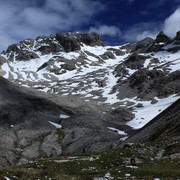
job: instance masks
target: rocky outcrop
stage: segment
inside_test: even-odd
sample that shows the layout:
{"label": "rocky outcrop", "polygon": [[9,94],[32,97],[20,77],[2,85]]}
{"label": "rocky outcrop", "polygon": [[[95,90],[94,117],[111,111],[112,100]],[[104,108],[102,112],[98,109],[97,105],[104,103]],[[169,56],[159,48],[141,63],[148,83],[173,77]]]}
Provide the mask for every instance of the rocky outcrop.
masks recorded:
{"label": "rocky outcrop", "polygon": [[167,35],[166,36],[162,30],[157,36],[155,40],[156,43],[166,43],[170,41],[170,39]]}
{"label": "rocky outcrop", "polygon": [[44,56],[44,54],[48,54],[52,53],[53,54],[63,51],[63,49],[61,45],[57,42],[56,38],[52,35],[48,36],[41,36],[37,37],[35,41],[36,43],[35,47],[35,51],[40,51]]}
{"label": "rocky outcrop", "polygon": [[180,85],[180,80],[179,75],[180,77],[180,72],[178,71],[168,74],[168,73],[160,71],[161,70],[148,70],[142,69],[144,70],[139,70],[132,74],[127,83],[128,83],[128,86],[132,88],[132,91],[136,94],[138,98],[143,99],[150,99],[154,97],[155,96],[162,98],[169,96],[167,95],[175,94],[180,92],[180,88],[179,83]]}
{"label": "rocky outcrop", "polygon": [[[137,96],[139,98],[143,100],[151,100],[155,96],[162,98],[166,97],[169,95],[179,93],[180,89],[179,71],[177,71],[170,73],[168,67],[170,63],[171,62],[165,63],[160,66],[155,67],[150,70],[148,68],[151,64],[155,64],[159,63],[159,60],[150,56],[141,55],[136,53],[132,53],[134,54],[129,55],[124,61],[117,66],[116,67],[114,72],[119,79],[116,86],[112,87],[120,92],[118,96],[121,100],[121,98],[129,97],[133,97]],[[147,62],[150,64],[148,66],[144,63]],[[178,61],[178,59],[175,60]]]}
{"label": "rocky outcrop", "polygon": [[27,61],[33,59],[39,58],[39,57],[36,53],[27,51],[21,51],[16,57],[17,60],[21,61],[22,60]]}
{"label": "rocky outcrop", "polygon": [[90,33],[92,34],[84,33],[57,33],[56,36],[56,38],[60,44],[61,44],[65,51],[66,52],[74,51],[82,49],[79,47],[83,44],[91,46],[103,46],[103,44],[100,37],[97,33]]}
{"label": "rocky outcrop", "polygon": [[105,52],[102,56],[101,54],[100,57],[104,60],[111,59],[115,59],[115,58],[114,54],[110,51]]}
{"label": "rocky outcrop", "polygon": [[55,122],[60,121],[59,114],[62,108],[49,100],[34,95],[27,90],[21,87],[15,85],[0,77],[0,127],[1,131],[0,132],[1,139],[0,140],[0,167],[4,166],[27,162],[33,158],[45,157],[50,156],[58,155],[62,154],[60,141],[58,142],[61,137],[57,129],[48,122],[51,120]]}
{"label": "rocky outcrop", "polygon": [[67,70],[71,71],[77,68],[76,67],[76,66],[74,61],[66,61],[66,63],[61,65],[61,68]]}
{"label": "rocky outcrop", "polygon": [[5,63],[5,57],[4,59],[1,55],[0,57],[0,66]]}
{"label": "rocky outcrop", "polygon": [[134,69],[141,69],[144,65],[145,60],[149,57],[148,56],[140,55],[136,53],[134,53],[129,56],[127,58],[124,62],[120,64],[115,68],[115,72],[117,76],[121,76],[125,74],[128,74],[128,72],[127,68]]}
{"label": "rocky outcrop", "polygon": [[134,113],[133,115],[131,110],[124,107],[119,107],[114,109],[113,109],[110,114],[118,118],[119,120],[124,121],[128,121],[134,118]]}
{"label": "rocky outcrop", "polygon": [[15,56],[16,56],[16,60],[22,61],[23,60],[27,61],[25,60],[35,59],[39,57],[37,53],[41,53],[43,55],[52,53],[57,53],[64,50],[63,49],[62,46],[59,44],[53,36],[40,36],[35,39],[36,40],[30,39],[28,39],[20,42],[16,44],[10,45],[6,51],[4,51],[4,54],[8,54],[9,56],[9,60],[12,61],[13,61]]}
{"label": "rocky outcrop", "polygon": [[112,52],[117,56],[121,56],[125,55],[125,52],[124,52],[119,49],[111,48],[106,49]]}
{"label": "rocky outcrop", "polygon": [[35,59],[39,57],[38,54],[41,53],[42,55],[51,54],[55,54],[63,51],[68,52],[79,50],[80,50],[83,44],[91,46],[103,46],[103,44],[100,37],[97,33],[89,33],[91,34],[85,33],[57,33],[56,35],[44,36],[40,36],[33,40],[34,39],[28,39],[20,42],[16,44],[10,45],[3,53],[8,55],[10,61],[13,61],[15,56],[17,61]]}
{"label": "rocky outcrop", "polygon": [[143,53],[147,51],[147,50],[154,42],[154,40],[152,38],[148,37],[136,43],[132,51],[134,52],[134,51],[139,53]]}
{"label": "rocky outcrop", "polygon": [[180,39],[180,31],[179,31],[176,33],[175,40],[179,41]]}
{"label": "rocky outcrop", "polygon": [[157,52],[161,50],[165,50],[162,48],[169,43],[171,43],[171,38],[166,35],[165,35],[163,31],[161,31],[157,36],[154,42],[146,51],[147,52]]}

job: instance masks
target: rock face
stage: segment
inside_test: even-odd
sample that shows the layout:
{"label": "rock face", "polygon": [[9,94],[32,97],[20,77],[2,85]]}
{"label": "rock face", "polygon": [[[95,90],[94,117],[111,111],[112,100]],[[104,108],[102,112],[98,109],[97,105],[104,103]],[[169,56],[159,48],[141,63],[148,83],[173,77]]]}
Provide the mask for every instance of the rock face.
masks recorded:
{"label": "rock face", "polygon": [[[144,65],[145,61],[150,57],[147,56],[132,54],[122,63],[117,66],[115,70],[115,72],[118,77],[123,77],[128,75],[129,73],[128,69],[135,70],[132,74],[128,80],[123,80],[120,78],[118,82],[119,82],[119,85],[115,87],[117,88],[115,89],[119,89],[119,94],[121,98],[125,92],[125,96],[135,96],[135,93],[136,94],[138,98],[145,99],[150,99],[155,96],[163,98],[166,97],[171,94],[175,94],[180,92],[180,72],[178,71],[172,72],[174,73],[169,73],[166,71],[166,67],[164,67],[164,71],[156,69],[148,70],[145,67],[144,69]],[[157,59],[152,59],[152,62],[157,62]],[[128,91],[125,91],[124,87],[128,87]]]}
{"label": "rock face", "polygon": [[[4,167],[10,165],[25,163],[30,160],[42,157],[51,157],[58,156],[62,154],[77,154],[82,152],[99,150],[111,148],[114,142],[119,140],[119,135],[113,132],[107,130],[107,126],[114,126],[114,121],[112,121],[108,115],[102,115],[101,111],[97,111],[97,107],[93,107],[93,105],[78,105],[76,100],[72,105],[72,100],[69,100],[68,105],[63,106],[59,100],[58,96],[52,98],[52,100],[45,95],[41,96],[41,94],[13,84],[0,76],[0,136],[1,134],[0,143],[0,167]],[[64,119],[60,116],[61,112],[63,115],[64,113],[68,114],[68,120]],[[55,125],[59,125],[60,123],[63,129],[57,129]],[[76,107],[72,108],[68,107],[73,105],[76,101]],[[125,111],[127,117],[127,110],[125,109],[120,112]],[[131,112],[128,112],[128,116],[131,116]],[[50,122],[56,123],[54,125]],[[110,116],[114,118],[114,115]]]}
{"label": "rock face", "polygon": [[4,62],[5,64],[5,57],[4,59],[1,55],[0,58],[0,67]]}
{"label": "rock face", "polygon": [[37,37],[34,41],[33,39],[28,39],[20,42],[16,44],[10,45],[6,51],[5,50],[4,54],[8,54],[9,58],[10,61],[14,61],[16,55],[16,60],[20,61],[25,60],[29,60],[39,58],[40,55],[48,54],[53,53],[57,53],[61,51],[63,51],[62,46],[58,43],[54,37],[50,36],[39,36],[41,37]]}
{"label": "rock face", "polygon": [[162,30],[157,36],[155,40],[156,43],[167,43],[170,39],[167,35],[166,36]]}
{"label": "rock face", "polygon": [[122,76],[124,74],[128,74],[127,68],[134,69],[138,69],[138,70],[142,68],[146,59],[148,58],[147,56],[136,54],[138,53],[134,53],[130,55],[130,57],[129,55],[125,61],[117,66],[116,65],[115,72],[117,75],[118,76]]}
{"label": "rock face", "polygon": [[[104,46],[99,35],[96,33],[89,33],[91,34],[85,33],[57,33],[56,35],[44,36],[40,36],[35,39],[36,40],[30,39],[28,39],[20,42],[16,44],[10,45],[6,51],[5,50],[4,54],[8,54],[10,62],[11,61],[13,61],[16,53],[16,60],[26,60],[35,59],[39,57],[39,55],[43,55],[52,53],[55,54],[63,51],[67,52],[76,51],[81,49],[81,45],[84,44],[90,46]],[[40,52],[41,54],[38,53]]]}
{"label": "rock face", "polygon": [[151,46],[148,47],[150,48],[147,48],[146,52],[157,52],[163,50],[163,47],[167,45],[169,43],[171,43],[171,38],[166,35],[165,35],[163,31],[161,31],[157,36],[154,42]]}
{"label": "rock face", "polygon": [[[54,122],[60,120],[59,115],[60,110],[61,112],[61,107],[55,104],[48,100],[39,97],[34,95],[30,95],[29,92],[22,88],[14,85],[1,77],[0,78],[0,112],[0,121],[1,129],[0,133],[1,137],[0,142],[0,150],[1,154],[0,159],[0,166],[6,166],[28,161],[33,158],[38,158],[38,157],[59,155],[62,153],[61,145],[58,141],[62,137],[58,134],[58,130],[49,124],[49,120],[53,119]],[[54,149],[54,151],[51,150]]]}
{"label": "rock face", "polygon": [[175,40],[179,41],[180,39],[180,32],[179,30],[176,34]]}
{"label": "rock face", "polygon": [[100,37],[97,33],[90,33],[92,34],[84,33],[57,33],[56,36],[56,38],[60,44],[61,44],[65,51],[65,52],[69,52],[79,50],[81,49],[81,45],[82,43],[86,45],[93,46],[103,46],[103,44]]}
{"label": "rock face", "polygon": [[139,52],[137,53],[142,53],[146,52],[149,47],[154,43],[154,40],[153,39],[148,37],[149,38],[146,38],[136,43],[135,46],[132,51]]}

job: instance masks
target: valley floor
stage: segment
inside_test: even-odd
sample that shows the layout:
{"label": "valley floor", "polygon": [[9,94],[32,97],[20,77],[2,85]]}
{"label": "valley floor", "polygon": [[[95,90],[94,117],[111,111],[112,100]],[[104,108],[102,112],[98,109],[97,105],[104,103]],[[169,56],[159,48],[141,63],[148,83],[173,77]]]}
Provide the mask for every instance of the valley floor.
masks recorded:
{"label": "valley floor", "polygon": [[[93,180],[133,179],[158,180],[165,179],[172,180],[180,178],[180,170],[179,172],[180,163],[179,159],[171,156],[161,158],[161,149],[157,147],[143,144],[144,145],[130,145],[126,147],[117,149],[89,154],[85,154],[74,157],[64,156],[55,159],[51,158],[47,159],[42,159],[35,161],[29,162],[29,164],[21,165],[0,170],[0,178],[8,180],[11,179],[16,179],[21,180],[28,179],[59,180],[66,180],[74,179],[81,180],[95,179]],[[131,162],[135,159],[135,163]]]}

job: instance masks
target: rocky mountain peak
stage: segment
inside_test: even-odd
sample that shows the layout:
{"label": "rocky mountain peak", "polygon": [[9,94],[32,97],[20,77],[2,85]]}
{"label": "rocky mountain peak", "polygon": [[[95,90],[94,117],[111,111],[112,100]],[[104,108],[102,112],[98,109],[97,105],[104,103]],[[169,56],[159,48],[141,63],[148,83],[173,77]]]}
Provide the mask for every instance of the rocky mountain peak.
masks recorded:
{"label": "rocky mountain peak", "polygon": [[167,43],[170,39],[171,38],[167,36],[167,34],[166,36],[162,30],[157,36],[155,40],[157,44],[158,43]]}
{"label": "rocky mountain peak", "polygon": [[96,33],[90,33],[76,32],[72,33],[68,32],[62,32],[58,33],[54,34],[56,35],[44,36],[40,36],[35,39],[28,39],[18,42],[20,43],[10,45],[5,52],[3,53],[7,55],[9,60],[13,61],[16,56],[16,60],[20,60],[18,61],[25,60],[35,59],[37,58],[41,55],[50,54],[55,54],[63,51],[68,52],[80,50],[82,45],[84,44],[90,46],[104,46],[103,42],[101,40],[100,36]]}
{"label": "rocky mountain peak", "polygon": [[58,41],[62,46],[66,52],[74,51],[82,49],[81,48],[82,43],[86,45],[92,46],[96,46],[96,45],[100,46],[104,46],[99,35],[96,33],[86,33],[80,32],[82,33],[77,32],[75,33],[58,33],[56,34],[56,38]]}
{"label": "rocky mountain peak", "polygon": [[180,40],[180,32],[179,30],[176,34],[175,40]]}

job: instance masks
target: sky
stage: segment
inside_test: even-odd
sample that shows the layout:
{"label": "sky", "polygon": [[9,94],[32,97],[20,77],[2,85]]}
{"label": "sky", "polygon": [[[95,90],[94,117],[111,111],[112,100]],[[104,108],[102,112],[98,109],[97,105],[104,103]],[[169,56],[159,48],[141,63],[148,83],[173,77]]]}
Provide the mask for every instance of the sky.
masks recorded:
{"label": "sky", "polygon": [[160,31],[164,31],[168,36],[173,37],[175,36],[176,32],[180,30],[180,0],[0,0],[0,51],[5,50],[9,45],[28,38],[36,38],[37,36],[54,34],[57,32],[74,32],[78,31],[85,32],[96,32],[100,34],[106,45],[115,45],[130,42],[135,42],[146,37],[150,37],[154,38]]}

